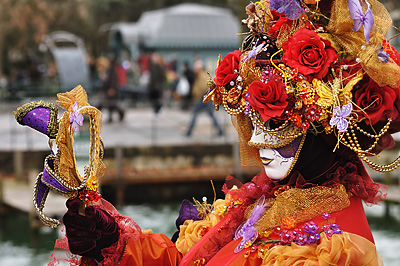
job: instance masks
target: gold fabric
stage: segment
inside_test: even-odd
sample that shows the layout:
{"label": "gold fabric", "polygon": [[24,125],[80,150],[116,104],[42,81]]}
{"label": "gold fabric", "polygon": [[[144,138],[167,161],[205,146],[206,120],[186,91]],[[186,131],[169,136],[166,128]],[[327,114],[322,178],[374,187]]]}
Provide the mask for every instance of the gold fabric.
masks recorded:
{"label": "gold fabric", "polygon": [[268,29],[272,27],[273,23],[273,16],[270,9],[269,8],[269,1],[267,0],[260,0],[262,1],[257,1],[255,5],[256,13],[257,17],[261,19],[262,19],[263,23],[262,22],[261,30],[264,29],[264,32],[268,31]]}
{"label": "gold fabric", "polygon": [[[295,218],[298,223],[301,223],[312,219],[325,213],[331,213],[340,211],[350,206],[349,196],[346,191],[343,185],[338,185],[334,187],[329,187],[319,186],[306,189],[292,188],[278,194],[276,198],[271,198],[266,201],[271,207],[269,208],[255,225],[259,233],[271,230],[275,227],[280,225],[283,219],[289,216]],[[254,204],[246,209],[245,217],[249,218],[254,206]]]}
{"label": "gold fabric", "polygon": [[241,165],[244,166],[262,166],[260,158],[258,149],[254,147],[249,146],[248,143],[251,138],[252,134],[251,126],[251,122],[250,118],[242,113],[236,115],[232,115],[231,118],[232,123],[238,133],[238,138],[240,151]]}
{"label": "gold fabric", "polygon": [[355,21],[349,17],[349,12],[347,6],[348,0],[337,0],[333,2],[331,15],[329,23],[327,27],[328,31],[331,35],[330,40],[334,42],[334,47],[340,46],[345,54],[349,55],[353,58],[359,58],[364,71],[381,87],[387,85],[393,88],[400,87],[400,68],[392,59],[386,64],[379,61],[377,55],[382,46],[382,43],[392,24],[390,15],[384,6],[376,0],[367,0],[371,5],[371,10],[374,16],[374,24],[371,31],[370,38],[370,43],[367,42],[364,36],[363,26],[359,31],[355,32],[352,29]]}
{"label": "gold fabric", "polygon": [[77,187],[83,180],[78,171],[76,167],[76,162],[75,158],[74,145],[73,132],[70,126],[69,119],[69,113],[65,112],[62,117],[59,121],[59,128],[58,133],[56,139],[56,143],[59,151],[58,156],[57,170],[61,178],[69,185],[73,187]]}
{"label": "gold fabric", "polygon": [[355,265],[363,266],[364,265],[374,266],[383,265],[383,263],[377,252],[375,245],[366,239],[358,235],[350,233],[344,232],[341,234],[334,234],[331,238],[327,238],[326,233],[321,233],[320,243],[302,246],[299,246],[293,243],[289,246],[281,245],[276,246],[269,250],[266,255],[261,264],[262,266],[277,265],[283,266],[296,265],[319,266],[338,265],[342,266]]}
{"label": "gold fabric", "polygon": [[58,93],[57,96],[58,99],[57,104],[62,108],[68,111],[68,112],[72,112],[72,107],[75,102],[79,102],[78,103],[81,107],[88,106],[89,106],[88,100],[86,92],[83,88],[82,86],[78,85],[72,90],[68,92],[62,93]]}
{"label": "gold fabric", "polygon": [[282,48],[282,44],[286,41],[287,41],[290,36],[291,36],[298,30],[305,27],[306,26],[304,20],[300,19],[292,22],[294,23],[290,26],[286,24],[281,26],[281,27],[278,34],[276,44],[279,49]]}

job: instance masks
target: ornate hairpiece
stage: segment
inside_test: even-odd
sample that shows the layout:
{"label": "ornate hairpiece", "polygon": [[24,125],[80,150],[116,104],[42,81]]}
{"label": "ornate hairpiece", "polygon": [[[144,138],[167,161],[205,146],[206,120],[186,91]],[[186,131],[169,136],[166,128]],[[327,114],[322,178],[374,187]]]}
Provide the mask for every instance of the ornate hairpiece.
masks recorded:
{"label": "ornate hairpiece", "polygon": [[[250,118],[255,128],[264,130],[276,138],[293,139],[303,134],[330,134],[336,137],[338,146],[343,145],[355,152],[375,170],[384,172],[393,170],[400,165],[400,156],[391,165],[379,166],[369,161],[366,156],[376,155],[379,141],[399,129],[391,127],[392,122],[400,119],[400,56],[384,37],[391,26],[392,21],[388,12],[378,0],[264,0],[248,5],[245,10],[249,17],[241,22],[250,29],[241,49],[227,54],[223,59],[219,58],[214,79],[209,80],[210,89],[205,96],[204,101],[212,100],[217,110],[221,104],[228,113],[234,116],[245,116]],[[265,124],[271,120],[278,128],[272,129]],[[281,133],[289,128],[291,133]]]}
{"label": "ornate hairpiece", "polygon": [[[61,118],[57,120],[58,109],[54,104],[41,101],[27,103],[17,109],[14,113],[17,121],[22,125],[26,125],[35,129],[49,137],[49,145],[51,150],[55,140],[57,152],[49,154],[45,159],[43,172],[38,175],[35,183],[33,200],[36,211],[40,219],[47,225],[51,227],[57,227],[61,224],[58,220],[45,216],[43,210],[48,193],[52,190],[69,198],[79,197],[83,203],[88,203],[101,197],[97,190],[98,184],[98,178],[104,175],[105,170],[105,166],[102,161],[104,148],[100,136],[102,115],[100,111],[94,107],[88,104],[86,92],[81,86],[77,86],[72,91],[58,94],[58,105],[66,110]],[[83,125],[84,114],[88,116],[90,121],[90,145],[89,164],[85,168],[83,176],[78,171],[75,157],[74,144],[74,133],[79,131],[79,126]]]}

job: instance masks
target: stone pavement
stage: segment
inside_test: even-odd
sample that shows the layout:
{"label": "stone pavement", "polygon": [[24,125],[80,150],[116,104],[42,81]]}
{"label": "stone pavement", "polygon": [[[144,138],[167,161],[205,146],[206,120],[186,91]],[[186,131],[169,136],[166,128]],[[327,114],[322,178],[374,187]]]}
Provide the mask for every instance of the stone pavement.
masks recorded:
{"label": "stone pavement", "polygon": [[[191,118],[191,111],[182,111],[178,106],[167,107],[163,107],[159,115],[155,116],[150,106],[142,104],[135,107],[131,107],[127,108],[124,120],[119,122],[115,114],[114,122],[108,123],[108,110],[103,110],[103,126],[101,136],[107,148],[119,146],[126,147],[165,146],[187,145],[190,144],[196,145],[217,143],[221,144],[234,143],[237,139],[237,135],[230,121],[230,116],[223,110],[214,113],[226,132],[223,136],[217,136],[217,130],[213,127],[211,119],[207,114],[203,113],[199,115],[191,137],[188,137],[184,135]],[[19,125],[14,118],[13,112],[20,104],[10,104],[6,105],[2,103],[0,115],[0,151],[37,151],[49,149],[48,144],[48,137],[28,127]],[[61,117],[62,113],[58,115]]]}

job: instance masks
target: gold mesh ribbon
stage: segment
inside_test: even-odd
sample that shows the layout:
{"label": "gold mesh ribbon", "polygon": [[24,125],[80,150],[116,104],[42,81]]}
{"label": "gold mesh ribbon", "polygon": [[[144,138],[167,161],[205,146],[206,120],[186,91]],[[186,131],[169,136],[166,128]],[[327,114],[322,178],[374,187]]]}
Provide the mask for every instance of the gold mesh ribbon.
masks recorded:
{"label": "gold mesh ribbon", "polygon": [[293,24],[290,26],[286,24],[282,25],[280,29],[278,34],[276,44],[279,49],[282,48],[282,44],[289,39],[289,37],[293,35],[296,31],[302,28],[305,28],[306,24],[305,24],[304,20],[300,19],[292,22]]}
{"label": "gold mesh ribbon", "polygon": [[80,185],[83,180],[83,177],[81,177],[77,169],[74,148],[74,143],[73,134],[69,121],[69,113],[65,112],[62,117],[59,121],[59,130],[56,138],[56,142],[58,149],[58,156],[56,164],[56,172],[58,172],[60,177],[69,185],[72,187],[76,187]]}
{"label": "gold mesh ribbon", "polygon": [[330,40],[334,42],[333,46],[336,48],[338,44],[343,50],[343,52],[347,53],[353,58],[359,58],[364,71],[380,86],[388,86],[395,88],[400,87],[400,68],[392,59],[386,64],[379,61],[377,55],[382,46],[382,43],[392,24],[390,15],[384,6],[376,0],[367,0],[371,5],[371,10],[374,16],[374,24],[371,31],[370,38],[370,43],[367,43],[364,36],[363,27],[357,32],[353,32],[352,28],[354,24],[354,20],[350,18],[347,6],[348,0],[335,0],[332,5],[330,21],[327,28],[331,36]]}
{"label": "gold mesh ribbon", "polygon": [[241,165],[244,166],[262,166],[260,158],[258,149],[254,147],[249,146],[248,143],[252,136],[251,123],[250,118],[242,113],[236,115],[232,115],[231,118],[232,123],[238,133],[238,138],[240,151]]}
{"label": "gold mesh ribbon", "polygon": [[[283,219],[289,216],[295,218],[298,223],[304,222],[319,216],[323,213],[331,213],[340,211],[349,206],[350,204],[349,196],[343,185],[338,185],[334,187],[329,187],[319,186],[305,189],[295,188],[290,189],[281,193],[274,199],[268,199],[267,202],[271,206],[264,214],[261,218],[255,225],[259,233],[271,230],[275,227],[281,224],[282,220]],[[254,204],[246,210],[245,216],[247,219],[250,215],[254,206]]]}
{"label": "gold mesh ribbon", "polygon": [[88,100],[86,92],[83,88],[82,86],[78,85],[72,90],[68,92],[62,93],[58,93],[57,96],[58,99],[57,104],[61,107],[69,112],[72,112],[72,108],[76,101],[82,107],[86,106],[90,106],[88,102]]}
{"label": "gold mesh ribbon", "polygon": [[69,122],[69,113],[73,111],[72,106],[76,101],[81,106],[80,113],[88,115],[90,119],[90,134],[91,138],[90,143],[89,173],[84,174],[89,176],[87,187],[91,190],[95,190],[93,186],[93,181],[97,181],[97,179],[104,175],[106,168],[102,160],[102,142],[100,137],[102,116],[100,111],[96,108],[89,105],[86,92],[81,86],[78,86],[69,92],[57,94],[58,100],[57,102],[59,106],[67,110],[63,115],[59,122],[59,129],[56,140],[57,145],[59,152],[59,158],[57,168],[57,170],[63,180],[72,187],[76,188],[83,185],[84,179],[79,173],[77,169],[74,148],[74,141],[73,137],[74,133]]}

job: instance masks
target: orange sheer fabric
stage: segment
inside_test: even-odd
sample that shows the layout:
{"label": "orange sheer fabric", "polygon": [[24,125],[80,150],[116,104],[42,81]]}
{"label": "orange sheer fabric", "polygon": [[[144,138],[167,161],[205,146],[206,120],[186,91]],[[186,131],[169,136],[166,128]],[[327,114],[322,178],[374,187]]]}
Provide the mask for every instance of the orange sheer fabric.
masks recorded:
{"label": "orange sheer fabric", "polygon": [[138,240],[128,240],[124,255],[121,259],[119,265],[152,266],[163,266],[178,265],[181,259],[181,254],[177,250],[175,246],[168,237],[163,234],[142,234]]}
{"label": "orange sheer fabric", "polygon": [[344,265],[369,265],[373,266],[384,265],[378,255],[374,244],[362,237],[354,234],[344,232],[343,235],[335,234],[329,240],[323,232],[321,236],[320,244],[316,245],[316,244],[301,246],[294,244],[290,246],[276,246],[268,252],[261,265],[263,266],[272,265],[279,265],[283,266],[296,265]]}

